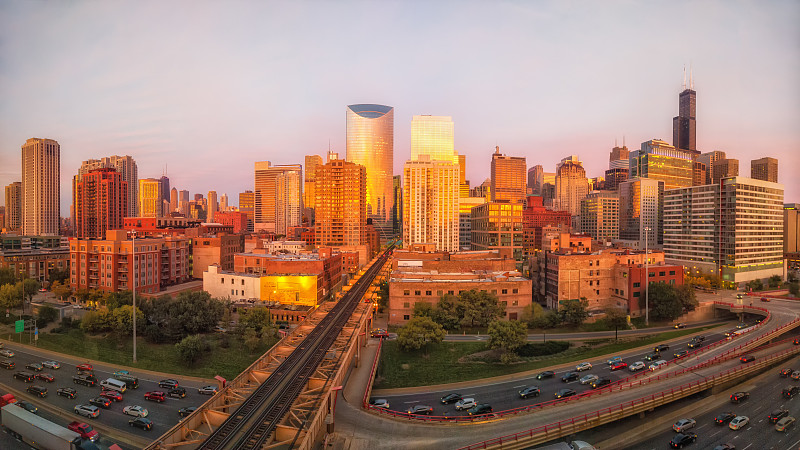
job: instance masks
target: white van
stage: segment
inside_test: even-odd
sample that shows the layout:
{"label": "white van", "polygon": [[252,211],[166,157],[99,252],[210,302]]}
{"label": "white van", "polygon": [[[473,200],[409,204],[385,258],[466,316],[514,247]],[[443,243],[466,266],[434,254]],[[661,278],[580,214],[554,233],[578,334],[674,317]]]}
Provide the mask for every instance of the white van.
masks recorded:
{"label": "white van", "polygon": [[667,360],[658,360],[649,366],[649,371],[654,371],[660,369],[662,366],[667,364]]}
{"label": "white van", "polygon": [[126,391],[127,387],[127,383],[112,378],[108,378],[100,382],[100,386],[105,389],[112,390],[122,393]]}

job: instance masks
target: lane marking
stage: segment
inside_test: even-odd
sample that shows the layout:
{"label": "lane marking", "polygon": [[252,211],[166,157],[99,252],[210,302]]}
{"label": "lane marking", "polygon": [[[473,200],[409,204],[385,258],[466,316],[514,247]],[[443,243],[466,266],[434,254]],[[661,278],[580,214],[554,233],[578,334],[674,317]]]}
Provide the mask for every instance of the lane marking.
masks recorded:
{"label": "lane marking", "polygon": [[513,388],[518,388],[528,386],[526,385],[523,384],[523,385],[514,386]]}
{"label": "lane marking", "polygon": [[720,433],[722,430],[718,431],[717,432],[710,435],[710,437],[712,437]]}

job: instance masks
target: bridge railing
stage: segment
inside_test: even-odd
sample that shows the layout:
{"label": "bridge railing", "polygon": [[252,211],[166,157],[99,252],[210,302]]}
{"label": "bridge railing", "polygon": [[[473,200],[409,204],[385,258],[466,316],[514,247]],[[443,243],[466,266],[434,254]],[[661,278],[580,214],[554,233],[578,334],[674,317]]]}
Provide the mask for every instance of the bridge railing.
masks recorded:
{"label": "bridge railing", "polygon": [[362,402],[362,406],[365,408],[369,408],[369,398],[370,398],[377,369],[382,347],[382,344],[384,340],[383,338],[379,339],[378,347],[376,353],[370,372],[370,378],[366,388]]}

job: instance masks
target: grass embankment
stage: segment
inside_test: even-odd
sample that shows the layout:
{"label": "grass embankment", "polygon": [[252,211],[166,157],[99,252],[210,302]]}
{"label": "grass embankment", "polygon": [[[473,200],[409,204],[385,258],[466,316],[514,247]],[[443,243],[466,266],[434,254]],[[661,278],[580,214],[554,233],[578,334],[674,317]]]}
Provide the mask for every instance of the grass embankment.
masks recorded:
{"label": "grass embankment", "polygon": [[587,340],[581,347],[573,347],[563,352],[546,357],[526,358],[521,362],[508,365],[480,361],[470,362],[459,362],[460,358],[489,349],[486,342],[443,342],[437,345],[430,345],[428,351],[403,352],[399,349],[396,341],[384,341],[375,389],[384,389],[452,383],[499,376],[553,366],[621,352],[629,349],[652,344],[712,328],[709,326],[698,329],[684,329],[640,337],[621,339],[615,343],[613,339]]}
{"label": "grass embankment", "polygon": [[[253,352],[249,352],[240,341],[233,337],[226,337],[222,335],[203,335],[210,348],[197,362],[190,366],[182,361],[173,344],[152,344],[139,337],[137,348],[137,364],[132,363],[132,338],[119,339],[112,335],[88,335],[77,329],[73,329],[64,334],[46,333],[41,334],[37,345],[41,348],[82,358],[161,372],[206,378],[211,378],[217,374],[231,380],[251,364],[270,347],[265,345]],[[228,343],[226,348],[225,339]]]}

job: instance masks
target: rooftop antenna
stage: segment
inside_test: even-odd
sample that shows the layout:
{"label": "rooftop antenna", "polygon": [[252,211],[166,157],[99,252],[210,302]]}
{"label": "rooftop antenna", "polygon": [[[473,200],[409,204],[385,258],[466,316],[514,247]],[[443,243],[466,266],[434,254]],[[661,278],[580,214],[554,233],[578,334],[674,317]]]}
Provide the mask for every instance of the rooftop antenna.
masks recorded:
{"label": "rooftop antenna", "polygon": [[685,66],[684,64],[683,71],[683,83],[682,85],[684,91],[686,88],[686,75]]}
{"label": "rooftop antenna", "polygon": [[625,141],[625,135],[623,135],[623,147],[624,147],[626,146]]}
{"label": "rooftop antenna", "polygon": [[690,89],[693,90],[694,90],[693,83],[693,76],[691,62],[690,65]]}

